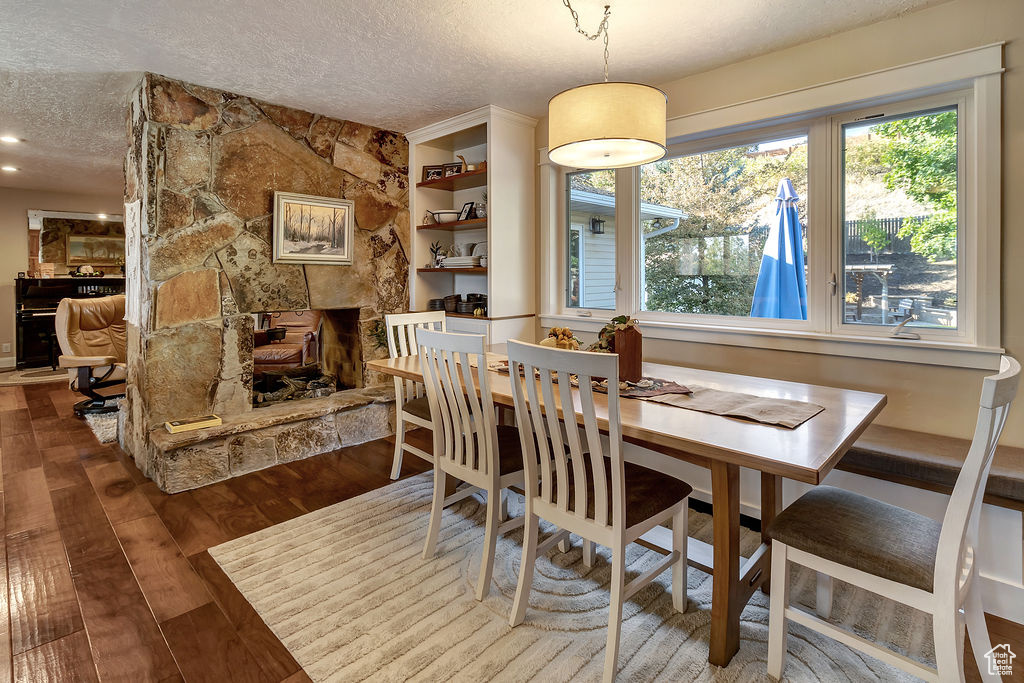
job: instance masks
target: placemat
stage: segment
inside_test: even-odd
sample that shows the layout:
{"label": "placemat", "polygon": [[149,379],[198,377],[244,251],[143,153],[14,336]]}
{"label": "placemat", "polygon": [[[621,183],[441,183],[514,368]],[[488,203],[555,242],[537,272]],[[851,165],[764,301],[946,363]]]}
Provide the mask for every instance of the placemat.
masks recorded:
{"label": "placemat", "polygon": [[641,399],[697,411],[752,420],[760,423],[773,424],[793,429],[824,410],[823,406],[817,404],[795,400],[761,397],[748,394],[718,390],[691,384],[692,394],[669,394]]}

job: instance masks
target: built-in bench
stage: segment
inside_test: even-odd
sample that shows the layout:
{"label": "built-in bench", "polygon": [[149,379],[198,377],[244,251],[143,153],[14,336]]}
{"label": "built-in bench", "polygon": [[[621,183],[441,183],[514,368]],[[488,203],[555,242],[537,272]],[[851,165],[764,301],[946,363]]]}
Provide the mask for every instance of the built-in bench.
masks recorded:
{"label": "built-in bench", "polygon": [[[945,493],[951,492],[970,447],[970,441],[903,429],[872,424],[838,463],[837,469],[919,488]],[[1024,511],[1024,448],[1000,446],[997,450],[987,483],[985,502],[994,505]]]}

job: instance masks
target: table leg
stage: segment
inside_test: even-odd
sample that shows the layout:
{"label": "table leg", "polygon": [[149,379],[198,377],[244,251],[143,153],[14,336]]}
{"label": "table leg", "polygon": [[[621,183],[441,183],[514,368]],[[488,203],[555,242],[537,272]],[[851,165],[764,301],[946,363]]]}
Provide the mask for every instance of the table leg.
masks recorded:
{"label": "table leg", "polygon": [[[767,528],[782,509],[782,478],[776,475],[761,472],[761,533],[762,543],[768,544],[770,554],[770,540],[766,533]],[[768,595],[770,587],[770,558],[766,566],[765,577],[761,585],[761,591]]]}
{"label": "table leg", "polygon": [[740,595],[739,574],[740,555],[739,550],[739,469],[737,465],[715,461],[711,463],[712,487],[714,555],[713,570],[713,590],[711,616],[711,633],[709,663],[719,666],[726,666],[739,648],[739,617],[744,605]]}

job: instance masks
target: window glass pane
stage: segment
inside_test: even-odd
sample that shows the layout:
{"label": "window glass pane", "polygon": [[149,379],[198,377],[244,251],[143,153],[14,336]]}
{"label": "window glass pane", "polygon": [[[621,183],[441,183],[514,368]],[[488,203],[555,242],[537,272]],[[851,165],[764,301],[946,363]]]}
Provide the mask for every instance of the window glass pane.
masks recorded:
{"label": "window glass pane", "polygon": [[957,208],[958,169],[957,148],[957,112],[955,107],[843,125],[844,161],[844,274],[843,318],[846,323],[866,325],[894,325],[909,319],[907,326],[957,328],[957,241],[958,231]]}
{"label": "window glass pane", "polygon": [[[641,167],[641,237],[642,309],[652,311],[742,316],[806,319],[806,242],[807,136],[801,136],[744,145],[716,151],[661,160]],[[786,224],[775,200],[784,179],[790,180],[798,198],[783,205],[795,211]],[[759,298],[752,312],[756,289]]]}
{"label": "window glass pane", "polygon": [[568,236],[567,291],[566,306],[571,307],[614,310],[615,306],[615,172],[610,170],[567,173]]}

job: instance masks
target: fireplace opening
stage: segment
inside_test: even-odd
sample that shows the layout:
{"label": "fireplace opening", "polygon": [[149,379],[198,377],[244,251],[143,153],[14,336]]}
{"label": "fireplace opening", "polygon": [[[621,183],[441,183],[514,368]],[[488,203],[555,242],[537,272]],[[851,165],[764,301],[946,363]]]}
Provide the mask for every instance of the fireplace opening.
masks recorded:
{"label": "fireplace opening", "polygon": [[253,357],[253,407],[263,407],[284,401],[324,397],[341,390],[363,387],[362,346],[359,330],[359,308],[271,312],[255,314]]}

